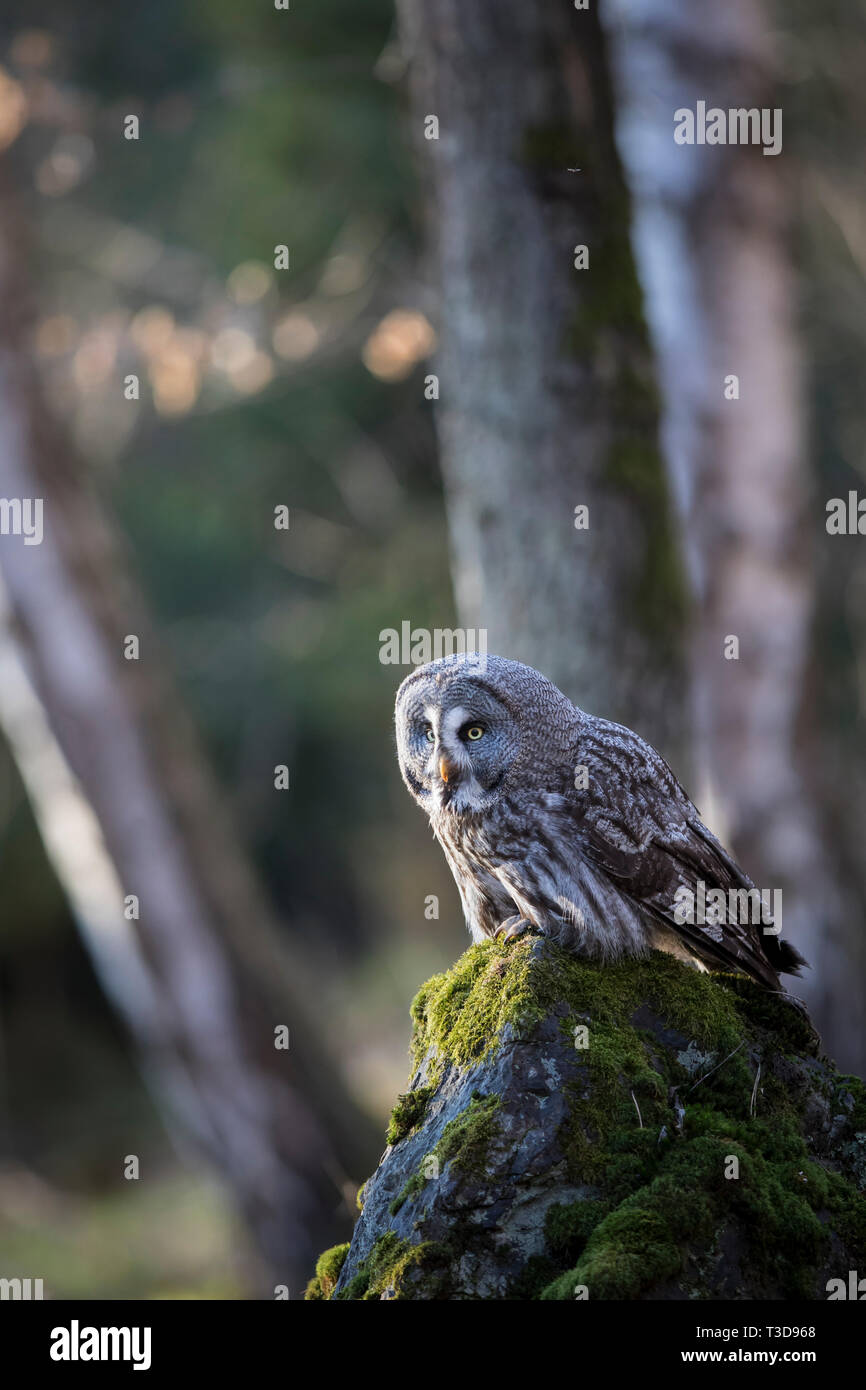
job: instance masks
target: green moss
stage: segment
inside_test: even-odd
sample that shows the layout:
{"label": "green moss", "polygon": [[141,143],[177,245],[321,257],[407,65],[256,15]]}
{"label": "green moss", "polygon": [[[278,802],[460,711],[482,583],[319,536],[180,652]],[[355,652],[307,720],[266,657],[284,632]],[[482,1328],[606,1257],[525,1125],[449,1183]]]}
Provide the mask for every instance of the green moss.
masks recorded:
{"label": "green moss", "polygon": [[396,1215],[403,1205],[421,1191],[429,1180],[424,1171],[432,1159],[436,1160],[436,1172],[440,1173],[448,1162],[469,1175],[478,1176],[484,1172],[490,1145],[500,1131],[496,1116],[500,1101],[495,1095],[485,1097],[475,1092],[468,1107],[447,1124],[440,1139],[430,1154],[426,1155],[421,1167],[406,1183],[389,1208],[392,1215]]}
{"label": "green moss", "polygon": [[495,1095],[484,1096],[475,1093],[466,1109],[446,1125],[443,1134],[434,1151],[442,1164],[452,1161],[455,1167],[475,1176],[483,1174],[490,1144],[500,1131],[496,1116],[500,1103],[499,1097]]}
{"label": "green moss", "polygon": [[406,1202],[411,1200],[420,1193],[426,1185],[428,1179],[423,1172],[423,1168],[419,1168],[406,1182],[400,1192],[389,1205],[389,1211],[392,1216],[396,1216]]}
{"label": "green moss", "polygon": [[[461,1067],[479,1059],[495,1048],[501,1030],[510,1022],[525,1025],[542,1017],[542,1012],[529,983],[529,964],[525,949],[509,953],[509,943],[492,942],[470,948],[449,972],[435,977],[422,986],[412,1005],[413,1034],[411,1044],[415,1072],[429,1052],[433,1083],[448,1063]],[[530,945],[528,939],[514,944],[518,946]]]}
{"label": "green moss", "polygon": [[567,1204],[555,1204],[548,1209],[545,1220],[545,1239],[552,1256],[562,1264],[576,1259],[583,1250],[590,1235],[608,1212],[610,1205],[609,1201],[598,1199],[589,1199]]}
{"label": "green moss", "polygon": [[308,1283],[305,1295],[305,1300],[326,1300],[331,1298],[350,1247],[347,1243],[332,1247],[321,1254],[317,1262],[315,1275]]}
{"label": "green moss", "polygon": [[[546,1227],[548,1255],[539,1258],[537,1274],[569,1259],[578,1263],[548,1284],[543,1297],[573,1297],[575,1284],[586,1284],[596,1298],[634,1298],[642,1289],[682,1273],[685,1243],[712,1245],[716,1230],[735,1214],[759,1236],[750,1257],[789,1297],[801,1297],[826,1246],[820,1212],[831,1212],[853,1242],[862,1240],[864,1203],[852,1198],[849,1184],[816,1165],[809,1156],[793,1091],[763,1066],[759,1097],[753,1097],[757,1066],[766,1052],[816,1056],[819,1042],[808,1020],[795,1008],[741,977],[700,974],[661,953],[600,968],[548,945],[540,954],[532,937],[513,943],[486,943],[470,950],[451,972],[426,983],[415,1002],[413,1050],[417,1065],[425,1056],[435,1075],[447,1064],[463,1068],[495,1049],[506,1025],[520,1038],[556,1009],[569,1037],[577,1026],[587,1026],[589,1046],[579,1055],[588,1079],[570,1088],[570,1116],[560,1135],[570,1179],[599,1186],[599,1200],[551,1208]],[[852,1077],[848,1108],[866,1104],[862,1085]],[[725,1164],[730,1155],[740,1159],[740,1177],[725,1179]],[[671,1046],[670,1029],[683,1038],[683,1047]]]}
{"label": "green moss", "polygon": [[[725,974],[714,977],[723,981],[727,989],[737,995],[739,1012],[751,1023],[771,1031],[782,1050],[819,1056],[820,1040],[808,1017],[785,999],[768,991],[744,976]],[[858,1078],[850,1078],[864,1096],[864,1122],[866,1122],[866,1093]]]}
{"label": "green moss", "polygon": [[[442,1265],[442,1255],[439,1246],[432,1242],[425,1242],[415,1245],[398,1237],[394,1231],[388,1231],[378,1238],[358,1272],[344,1289],[337,1294],[337,1300],[371,1300],[385,1298],[400,1299],[404,1296],[404,1283],[424,1270],[426,1266],[432,1266],[434,1270]],[[428,1272],[423,1297],[434,1297],[438,1286],[438,1274]],[[419,1296],[416,1289],[412,1296]]]}
{"label": "green moss", "polygon": [[[468,1069],[508,1040],[530,1040],[539,1023],[554,1020],[575,1048],[575,1068],[566,1090],[569,1111],[557,1137],[566,1179],[585,1188],[587,1200],[551,1205],[544,1222],[544,1249],[529,1261],[508,1292],[510,1298],[574,1299],[576,1285],[585,1285],[592,1299],[634,1299],[672,1279],[688,1297],[712,1297],[715,1262],[730,1229],[751,1281],[772,1297],[814,1298],[817,1273],[829,1256],[829,1231],[842,1239],[852,1258],[866,1267],[866,1201],[856,1186],[866,1187],[866,1089],[857,1078],[841,1076],[818,1053],[818,1041],[807,1019],[795,1008],[742,977],[701,974],[662,954],[599,967],[532,936],[471,947],[452,970],[426,983],[413,1004],[414,1075],[423,1067],[424,1086],[398,1102],[396,1125],[411,1128],[448,1068]],[[454,1227],[454,1250],[399,1241],[393,1231],[381,1239],[343,1297],[448,1297],[449,1270],[478,1236],[473,1226]],[[468,1107],[447,1125],[431,1155],[476,1177],[501,1167],[501,1098],[476,1093]],[[427,1184],[423,1164],[392,1204],[392,1213],[420,1194]],[[806,1120],[806,1102],[826,1107],[827,1123],[813,1153],[814,1122]]]}
{"label": "green moss", "polygon": [[[465,1067],[494,1049],[507,1024],[517,1036],[527,1036],[539,1020],[558,1009],[567,1032],[590,1017],[590,1045],[580,1056],[591,1074],[591,1101],[572,1105],[572,1122],[562,1138],[571,1178],[593,1183],[610,1163],[610,1149],[598,1142],[603,1135],[616,1145],[615,1132],[622,1128],[631,1147],[617,1153],[612,1176],[622,1173],[621,1187],[636,1182],[647,1169],[635,1145],[653,1159],[656,1136],[664,1123],[673,1128],[674,1118],[666,1096],[669,1086],[686,1077],[660,1075],[631,1016],[647,999],[669,1024],[700,1045],[734,1049],[743,1028],[736,999],[707,976],[687,969],[671,957],[656,952],[649,960],[628,960],[600,969],[550,945],[539,954],[533,937],[510,943],[490,942],[471,948],[451,971],[426,983],[413,1004],[414,1029],[412,1047],[417,1067],[425,1057],[435,1077],[448,1064]],[[740,1060],[739,1073],[746,1104],[750,1096],[751,1081]],[[638,1107],[646,1133],[634,1134]]]}
{"label": "green moss", "polygon": [[552,1281],[536,1296],[543,1300],[556,1301],[572,1300],[577,1297],[577,1288],[586,1286],[579,1286],[573,1271],[569,1270]]}
{"label": "green moss", "polygon": [[426,1107],[432,1092],[432,1087],[420,1087],[415,1090],[399,1095],[391,1115],[386,1135],[388,1145],[395,1145],[410,1134],[423,1118]]}
{"label": "green moss", "polygon": [[685,968],[671,957],[659,952],[644,960],[626,960],[600,968],[546,943],[544,952],[537,953],[538,937],[526,936],[512,942],[487,942],[470,948],[451,970],[426,982],[412,1004],[414,1072],[427,1057],[434,1077],[448,1064],[464,1068],[497,1048],[502,1030],[509,1024],[518,1035],[527,1036],[534,1025],[564,1004],[579,1018],[591,1011],[594,1042],[590,1052],[609,1050],[611,1068],[620,1054],[616,1036],[648,995],[670,1023],[701,1043],[738,1038],[740,1028],[736,1002],[708,976]]}
{"label": "green moss", "polygon": [[[866,1266],[866,1202],[861,1195],[862,1191],[855,1190],[837,1174],[828,1174],[830,1194],[827,1204],[828,1209],[832,1214],[835,1227],[839,1235],[853,1253],[853,1262],[858,1269]],[[866,1141],[866,1134],[862,1138]]]}
{"label": "green moss", "polygon": [[850,1115],[852,1127],[856,1131],[866,1131],[866,1086],[861,1079],[852,1075],[842,1074],[837,1077],[835,1096],[838,1103],[843,1105]]}
{"label": "green moss", "polygon": [[[572,1178],[603,1183],[605,1197],[615,1208],[593,1226],[585,1251],[572,1268],[549,1284],[542,1298],[573,1298],[575,1286],[584,1284],[595,1299],[630,1299],[660,1282],[683,1274],[685,1246],[712,1246],[716,1232],[735,1216],[756,1239],[749,1253],[750,1265],[790,1298],[812,1296],[814,1272],[828,1247],[824,1219],[827,1212],[852,1249],[862,1248],[866,1204],[843,1179],[817,1165],[810,1157],[793,1090],[768,1071],[762,1073],[759,1114],[753,1113],[756,1066],[764,1054],[796,1047],[808,1056],[818,1049],[813,1028],[796,1009],[744,980],[729,979],[732,990],[703,975],[697,988],[715,996],[717,1007],[707,1012],[704,1029],[690,1012],[695,981],[689,980],[686,997],[670,993],[663,972],[656,975],[653,993],[660,1017],[703,1046],[716,1045],[694,1076],[685,1064],[700,1053],[655,1047],[652,1032],[630,1026],[623,1013],[592,1028],[602,1034],[586,1053],[590,1100],[575,1094],[563,1139]],[[561,1217],[559,1226],[547,1236],[552,1252],[569,1232]],[[670,1099],[675,1095],[685,1107],[681,1134]],[[731,1156],[740,1160],[739,1177],[724,1177]],[[649,1063],[660,1068],[654,1088],[644,1070]],[[644,1128],[635,1128],[637,1098]]]}
{"label": "green moss", "polygon": [[[769,1285],[780,1285],[785,1298],[809,1297],[812,1274],[826,1248],[827,1235],[815,1209],[825,1207],[831,1185],[826,1174],[807,1160],[804,1147],[798,1161],[771,1162],[728,1138],[702,1135],[670,1151],[653,1180],[629,1196],[596,1226],[577,1265],[550,1285],[541,1296],[546,1299],[574,1297],[574,1285],[585,1285],[593,1299],[635,1299],[644,1290],[683,1273],[686,1246],[711,1248],[718,1233],[733,1216],[740,1216],[742,1229],[754,1231],[758,1238],[749,1253],[751,1267],[762,1269]],[[732,1156],[739,1160],[739,1177],[725,1177]]]}

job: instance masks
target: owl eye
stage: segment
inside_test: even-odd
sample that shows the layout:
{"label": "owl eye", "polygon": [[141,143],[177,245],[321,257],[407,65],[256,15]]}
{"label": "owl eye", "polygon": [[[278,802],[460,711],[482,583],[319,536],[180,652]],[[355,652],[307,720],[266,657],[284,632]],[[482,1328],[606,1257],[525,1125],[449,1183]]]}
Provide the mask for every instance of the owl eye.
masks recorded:
{"label": "owl eye", "polygon": [[476,741],[482,737],[485,731],[483,727],[479,725],[471,725],[466,731],[466,738],[472,741]]}
{"label": "owl eye", "polygon": [[432,728],[428,727],[425,732],[425,738],[428,743],[432,743],[435,742],[435,736],[434,732]]}

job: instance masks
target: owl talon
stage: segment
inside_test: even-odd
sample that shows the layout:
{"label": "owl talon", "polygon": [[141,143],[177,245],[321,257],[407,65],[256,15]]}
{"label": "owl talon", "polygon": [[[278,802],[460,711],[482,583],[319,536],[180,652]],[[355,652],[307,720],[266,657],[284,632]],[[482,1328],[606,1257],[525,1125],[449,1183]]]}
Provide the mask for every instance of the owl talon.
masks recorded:
{"label": "owl talon", "polygon": [[496,929],[494,933],[494,939],[509,940],[521,935],[531,929],[532,924],[525,918],[514,916],[504,920]]}

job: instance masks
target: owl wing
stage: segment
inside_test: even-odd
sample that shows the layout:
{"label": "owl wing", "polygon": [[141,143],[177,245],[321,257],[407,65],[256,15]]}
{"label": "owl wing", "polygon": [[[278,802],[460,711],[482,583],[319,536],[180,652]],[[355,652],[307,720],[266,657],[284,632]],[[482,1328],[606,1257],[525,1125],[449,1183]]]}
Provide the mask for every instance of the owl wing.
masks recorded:
{"label": "owl wing", "polygon": [[593,729],[581,741],[578,760],[588,769],[588,787],[584,792],[572,791],[570,801],[584,856],[618,885],[619,889],[680,938],[694,953],[726,970],[742,971],[774,989],[779,989],[778,972],[798,973],[805,960],[778,936],[762,934],[760,924],[741,920],[725,908],[718,923],[703,924],[677,921],[677,890],[687,889],[694,893],[698,883],[724,891],[727,905],[729,889],[753,890],[755,886],[705,825],[665,760],[640,737],[617,725],[592,720]]}

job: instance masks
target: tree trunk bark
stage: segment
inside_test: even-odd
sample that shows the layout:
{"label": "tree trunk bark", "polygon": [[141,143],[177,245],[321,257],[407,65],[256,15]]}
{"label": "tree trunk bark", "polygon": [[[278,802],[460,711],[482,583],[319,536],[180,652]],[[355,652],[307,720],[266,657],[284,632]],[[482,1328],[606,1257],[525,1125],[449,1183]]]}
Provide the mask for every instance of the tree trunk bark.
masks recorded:
{"label": "tree trunk bark", "polygon": [[[266,909],[171,687],[111,521],[43,408],[28,351],[29,307],[24,286],[27,262],[24,225],[16,196],[6,188],[0,198],[0,497],[43,500],[43,543],[27,545],[21,535],[0,535],[0,721],[21,770],[48,848],[106,990],[133,1032],[144,1069],[174,1136],[208,1159],[228,1185],[248,1225],[262,1261],[260,1288],[271,1295],[277,1283],[299,1298],[321,1244],[350,1226],[343,1202],[350,1180],[376,1150],[369,1122],[349,1103],[323,1045],[321,1024],[308,1017],[289,953]],[[140,660],[124,660],[124,638],[133,633],[141,640]],[[290,1050],[276,1048],[275,1028],[290,1028]],[[123,900],[137,894],[141,915],[126,917]]]}
{"label": "tree trunk bark", "polygon": [[[403,42],[408,63],[438,274],[441,396],[437,415],[461,623],[487,629],[489,649],[537,666],[584,708],[631,724],[673,756],[682,728],[678,658],[683,595],[669,526],[665,476],[656,441],[656,394],[630,243],[628,201],[613,139],[613,115],[602,32],[596,14],[558,5],[527,5],[515,0],[466,7],[455,0],[398,0]],[[580,506],[588,507],[588,529],[576,528]],[[589,268],[576,268],[582,245]]]}
{"label": "tree trunk bark", "polygon": [[[856,912],[821,824],[815,725],[808,688],[814,579],[809,537],[810,497],[804,458],[803,385],[796,327],[796,291],[789,246],[789,212],[784,153],[765,156],[760,146],[680,145],[674,142],[675,111],[682,108],[775,108],[768,38],[760,6],[751,0],[726,5],[690,0],[609,0],[603,8],[619,101],[618,133],[635,211],[635,246],[663,388],[663,440],[695,607],[690,659],[698,793],[710,820],[760,885],[784,890],[784,931],[812,962],[802,987],[830,1052],[857,1071],[866,1065],[862,1033],[863,971],[852,950]],[[726,379],[738,377],[739,398],[726,398]],[[739,641],[739,659],[725,659],[730,637]]]}

